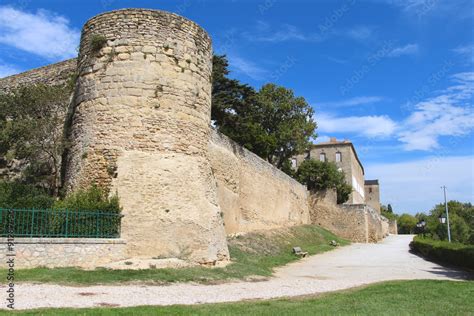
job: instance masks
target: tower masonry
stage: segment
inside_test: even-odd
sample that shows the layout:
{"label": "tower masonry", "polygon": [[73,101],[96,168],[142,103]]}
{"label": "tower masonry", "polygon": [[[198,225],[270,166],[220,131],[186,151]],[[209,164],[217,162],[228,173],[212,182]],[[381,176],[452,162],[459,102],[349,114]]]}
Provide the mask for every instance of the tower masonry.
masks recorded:
{"label": "tower masonry", "polygon": [[105,188],[112,194],[117,193],[123,208],[122,235],[127,241],[127,255],[132,256],[163,256],[184,258],[205,264],[228,260],[229,256],[225,238],[222,215],[217,202],[216,184],[212,174],[207,150],[210,134],[212,47],[208,34],[196,23],[174,14],[162,11],[138,9],[127,9],[104,13],[92,18],[83,26],[78,61],[77,81],[70,111],[70,125],[68,136],[71,146],[66,156],[64,168],[64,185],[68,193],[95,183]]}

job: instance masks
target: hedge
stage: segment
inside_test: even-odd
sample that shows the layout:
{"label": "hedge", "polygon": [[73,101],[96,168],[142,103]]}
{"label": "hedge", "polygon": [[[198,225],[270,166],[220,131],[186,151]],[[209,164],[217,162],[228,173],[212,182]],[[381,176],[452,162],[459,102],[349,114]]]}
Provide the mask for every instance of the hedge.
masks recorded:
{"label": "hedge", "polygon": [[458,243],[450,243],[446,241],[440,241],[419,237],[421,236],[416,236],[410,244],[410,249],[414,252],[434,261],[472,270],[474,270],[474,245],[469,245]]}

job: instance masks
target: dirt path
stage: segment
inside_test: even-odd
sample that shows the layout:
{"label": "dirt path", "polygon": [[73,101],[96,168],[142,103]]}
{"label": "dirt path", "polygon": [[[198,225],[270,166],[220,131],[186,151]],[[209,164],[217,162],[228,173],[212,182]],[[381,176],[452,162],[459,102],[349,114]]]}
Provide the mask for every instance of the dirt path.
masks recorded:
{"label": "dirt path", "polygon": [[[118,306],[156,305],[211,303],[234,301],[249,299],[263,299],[311,294],[339,290],[379,281],[406,279],[431,279],[458,280],[465,277],[464,273],[446,268],[424,260],[408,252],[408,245],[413,236],[389,236],[380,244],[355,244],[322,254],[307,258],[279,269],[272,280],[258,282],[238,282],[214,285],[175,284],[168,286],[142,286],[138,285],[74,287],[69,286],[21,284],[16,286],[15,305],[17,309],[48,307],[71,307]],[[4,285],[0,290],[4,293]]]}

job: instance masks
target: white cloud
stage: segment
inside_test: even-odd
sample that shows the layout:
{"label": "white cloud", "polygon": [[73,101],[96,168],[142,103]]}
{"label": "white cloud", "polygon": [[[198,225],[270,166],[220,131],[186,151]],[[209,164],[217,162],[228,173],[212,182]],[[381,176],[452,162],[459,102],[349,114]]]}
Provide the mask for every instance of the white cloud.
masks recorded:
{"label": "white cloud", "polygon": [[379,96],[362,96],[360,97],[356,97],[344,100],[336,101],[334,102],[318,103],[318,106],[330,107],[334,108],[347,107],[370,104],[379,102],[384,100],[384,98]]}
{"label": "white cloud", "polygon": [[453,75],[452,77],[456,84],[444,90],[441,95],[420,102],[414,106],[414,111],[404,121],[398,138],[404,145],[404,150],[431,150],[439,148],[438,138],[442,136],[460,136],[469,134],[474,128],[474,108],[472,102],[474,94],[474,72],[466,72]]}
{"label": "white cloud", "polygon": [[243,35],[247,40],[257,42],[265,42],[276,43],[290,41],[311,41],[316,42],[324,40],[321,35],[314,33],[310,34],[306,34],[293,25],[288,24],[284,24],[278,29],[273,29],[267,22],[258,21],[257,26],[255,30],[251,32],[244,32]]}
{"label": "white cloud", "polygon": [[448,199],[458,200],[465,202],[473,202],[474,192],[474,156],[454,156],[440,155],[412,161],[393,163],[387,163],[367,164],[365,168],[367,173],[365,178],[377,178],[380,180],[381,194],[381,200],[384,204],[391,203],[396,212],[408,212],[413,214],[431,209],[434,205],[443,201],[443,196],[440,186],[446,185],[448,189],[447,193]]}
{"label": "white cloud", "polygon": [[392,135],[396,128],[396,123],[387,116],[379,116],[375,115],[371,116],[359,116],[339,117],[324,113],[320,113],[316,115],[316,120],[318,124],[318,131],[325,133],[353,133],[357,135],[371,138],[374,137],[386,137]]}
{"label": "white cloud", "polygon": [[254,63],[250,61],[245,59],[242,57],[235,54],[229,54],[228,56],[229,64],[231,69],[238,73],[243,74],[255,80],[262,80],[268,75],[268,71]]}
{"label": "white cloud", "polygon": [[77,55],[76,48],[79,42],[80,34],[78,30],[71,28],[67,19],[44,10],[39,10],[34,14],[18,10],[14,8],[3,5],[0,9],[0,43],[11,46],[16,48],[51,60],[56,59],[63,59],[73,57]]}
{"label": "white cloud", "polygon": [[473,63],[474,63],[474,44],[469,45],[461,46],[460,46],[452,50],[456,53],[467,60],[468,62]]}
{"label": "white cloud", "polygon": [[4,63],[0,60],[0,78],[6,77],[15,74],[20,73],[21,71],[19,68],[13,65],[6,64]]}
{"label": "white cloud", "polygon": [[373,33],[372,29],[370,27],[366,26],[357,26],[347,32],[347,36],[356,40],[365,40],[371,37],[372,37]]}
{"label": "white cloud", "polygon": [[388,57],[399,57],[405,55],[413,55],[418,53],[419,51],[419,46],[416,44],[407,44],[407,45],[394,48],[394,49],[387,54]]}

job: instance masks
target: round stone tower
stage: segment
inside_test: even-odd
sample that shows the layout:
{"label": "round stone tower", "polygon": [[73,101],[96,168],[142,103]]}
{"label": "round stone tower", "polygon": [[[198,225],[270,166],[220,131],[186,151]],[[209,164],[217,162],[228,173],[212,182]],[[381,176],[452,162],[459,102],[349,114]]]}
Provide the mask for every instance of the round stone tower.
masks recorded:
{"label": "round stone tower", "polygon": [[229,259],[220,207],[217,203],[216,186],[207,156],[210,131],[212,47],[208,34],[196,23],[174,14],[162,11],[138,9],[125,9],[105,13],[90,19],[83,27],[80,47],[76,88],[71,110],[71,123],[68,135],[71,146],[65,160],[64,185],[68,192],[87,187],[95,183],[118,195],[123,209],[122,236],[127,242],[128,255],[148,257],[179,257],[206,264]]}

